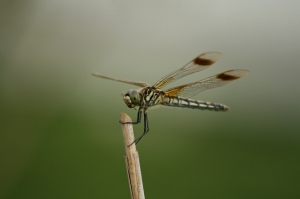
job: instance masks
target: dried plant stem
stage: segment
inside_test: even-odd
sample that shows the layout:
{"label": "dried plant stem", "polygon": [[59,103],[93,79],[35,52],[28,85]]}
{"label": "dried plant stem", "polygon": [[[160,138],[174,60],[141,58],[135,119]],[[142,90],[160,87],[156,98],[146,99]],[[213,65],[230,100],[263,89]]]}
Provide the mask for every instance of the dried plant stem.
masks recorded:
{"label": "dried plant stem", "polygon": [[[128,178],[129,185],[132,199],[145,199],[144,192],[140,166],[138,152],[136,151],[136,147],[135,143],[131,145],[130,145],[134,140],[134,136],[132,124],[122,124],[122,128],[124,140],[125,149],[126,153],[125,160]],[[121,122],[132,122],[131,118],[126,114],[122,112],[121,117]]]}

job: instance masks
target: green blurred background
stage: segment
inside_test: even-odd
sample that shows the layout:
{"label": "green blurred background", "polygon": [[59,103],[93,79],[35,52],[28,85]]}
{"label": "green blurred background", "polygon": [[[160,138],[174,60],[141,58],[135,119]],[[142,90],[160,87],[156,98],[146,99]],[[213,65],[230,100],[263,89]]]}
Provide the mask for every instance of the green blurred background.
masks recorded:
{"label": "green blurred background", "polygon": [[[299,122],[300,26],[300,1],[293,0],[241,1],[120,1],[69,1],[40,1],[1,1],[0,6],[0,159],[0,199],[29,198],[33,199],[98,198],[130,198],[124,160],[124,150],[121,127],[118,122],[121,112],[126,112],[135,120],[137,111],[129,109],[123,102],[120,93],[135,87],[90,76],[92,71],[117,77],[154,83],[161,77],[185,64],[199,54],[208,51],[220,51],[224,56],[210,69],[184,78],[168,87],[198,80],[231,69],[246,69],[250,71],[249,75],[224,87],[203,92],[195,97],[196,99],[224,103],[232,109],[226,113],[181,109],[161,108],[149,112],[150,133],[137,145],[140,156],[146,198],[215,198],[300,198],[300,126]],[[134,126],[136,136],[143,132],[143,124]]]}

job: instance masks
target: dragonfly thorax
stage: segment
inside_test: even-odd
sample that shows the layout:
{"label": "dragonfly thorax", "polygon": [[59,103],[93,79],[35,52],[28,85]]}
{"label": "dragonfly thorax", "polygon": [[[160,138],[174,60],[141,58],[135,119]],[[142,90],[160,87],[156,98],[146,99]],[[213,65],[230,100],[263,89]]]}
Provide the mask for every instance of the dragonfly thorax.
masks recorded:
{"label": "dragonfly thorax", "polygon": [[135,106],[139,106],[141,102],[141,100],[140,93],[136,90],[130,90],[128,91],[127,91],[123,97],[123,100],[128,107],[130,108],[134,108]]}

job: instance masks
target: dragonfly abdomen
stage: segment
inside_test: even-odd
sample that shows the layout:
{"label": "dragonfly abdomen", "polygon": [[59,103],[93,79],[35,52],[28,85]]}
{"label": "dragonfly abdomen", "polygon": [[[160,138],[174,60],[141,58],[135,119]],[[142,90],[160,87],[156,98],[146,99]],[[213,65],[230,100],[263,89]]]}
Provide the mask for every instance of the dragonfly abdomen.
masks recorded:
{"label": "dragonfly abdomen", "polygon": [[188,108],[205,110],[224,111],[230,110],[229,109],[229,107],[225,106],[226,105],[216,103],[200,101],[198,100],[189,99],[176,96],[176,97],[165,96],[164,98],[164,102],[160,104],[167,106],[184,108]]}

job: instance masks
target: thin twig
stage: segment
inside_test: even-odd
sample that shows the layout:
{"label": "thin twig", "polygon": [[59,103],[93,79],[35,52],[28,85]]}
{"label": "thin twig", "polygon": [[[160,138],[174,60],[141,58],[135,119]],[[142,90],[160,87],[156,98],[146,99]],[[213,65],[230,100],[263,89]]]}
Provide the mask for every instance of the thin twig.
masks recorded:
{"label": "thin twig", "polygon": [[[141,172],[138,153],[136,149],[136,144],[132,142],[134,141],[134,136],[132,124],[122,124],[122,128],[124,141],[125,149],[126,153],[125,160],[127,172],[129,185],[132,199],[145,199],[143,186]],[[131,118],[126,114],[122,112],[121,117],[121,122],[132,122]],[[134,144],[130,145],[132,143]]]}

